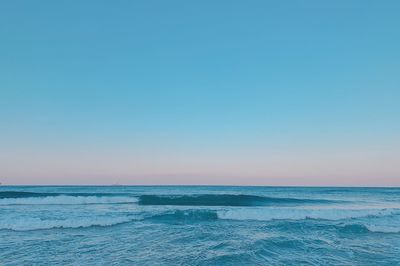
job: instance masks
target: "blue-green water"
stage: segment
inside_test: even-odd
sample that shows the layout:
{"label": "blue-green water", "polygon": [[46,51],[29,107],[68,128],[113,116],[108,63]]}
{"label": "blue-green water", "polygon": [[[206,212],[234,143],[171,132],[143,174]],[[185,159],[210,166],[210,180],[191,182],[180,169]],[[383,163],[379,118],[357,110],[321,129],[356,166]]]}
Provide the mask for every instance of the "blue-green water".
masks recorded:
{"label": "blue-green water", "polygon": [[400,265],[400,188],[310,188],[266,187],[185,187],[172,186],[154,187],[139,186],[85,187],[62,186],[58,187],[29,187],[1,186],[0,191],[0,265]]}

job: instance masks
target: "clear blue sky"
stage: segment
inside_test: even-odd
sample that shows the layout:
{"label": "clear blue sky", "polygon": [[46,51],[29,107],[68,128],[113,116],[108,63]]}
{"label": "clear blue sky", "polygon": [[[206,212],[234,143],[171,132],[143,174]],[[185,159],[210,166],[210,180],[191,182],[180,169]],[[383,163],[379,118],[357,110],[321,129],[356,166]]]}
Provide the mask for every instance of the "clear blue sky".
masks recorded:
{"label": "clear blue sky", "polygon": [[52,1],[5,0],[0,2],[0,182],[12,184],[58,184],[65,183],[108,184],[116,182],[130,184],[203,184],[328,185],[400,185],[400,1],[151,1]]}

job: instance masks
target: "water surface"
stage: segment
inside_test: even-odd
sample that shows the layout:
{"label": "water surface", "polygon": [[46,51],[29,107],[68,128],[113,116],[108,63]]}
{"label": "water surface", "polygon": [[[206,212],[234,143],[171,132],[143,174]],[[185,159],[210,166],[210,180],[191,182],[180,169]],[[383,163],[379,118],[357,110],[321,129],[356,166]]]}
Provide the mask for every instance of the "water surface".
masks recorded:
{"label": "water surface", "polygon": [[267,187],[145,186],[56,186],[1,186],[0,191],[0,265],[110,265],[306,265],[400,265],[400,188],[335,188]]}

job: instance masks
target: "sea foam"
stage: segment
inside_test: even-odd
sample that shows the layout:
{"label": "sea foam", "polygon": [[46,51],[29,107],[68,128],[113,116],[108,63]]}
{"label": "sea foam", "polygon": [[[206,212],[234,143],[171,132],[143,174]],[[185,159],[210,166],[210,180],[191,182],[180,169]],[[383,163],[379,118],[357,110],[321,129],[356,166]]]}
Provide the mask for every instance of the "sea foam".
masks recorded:
{"label": "sea foam", "polygon": [[218,211],[218,219],[241,220],[257,220],[261,221],[278,220],[296,220],[311,219],[334,220],[348,219],[357,218],[377,216],[386,216],[400,214],[400,209],[325,209],[327,208],[319,209],[281,208],[244,208],[237,209],[223,210]]}
{"label": "sea foam", "polygon": [[0,229],[6,229],[16,231],[27,231],[48,229],[57,228],[83,228],[95,226],[110,226],[114,225],[128,222],[134,220],[129,217],[87,217],[73,218],[62,220],[50,220],[30,217],[26,217],[22,219],[4,219],[0,220]]}

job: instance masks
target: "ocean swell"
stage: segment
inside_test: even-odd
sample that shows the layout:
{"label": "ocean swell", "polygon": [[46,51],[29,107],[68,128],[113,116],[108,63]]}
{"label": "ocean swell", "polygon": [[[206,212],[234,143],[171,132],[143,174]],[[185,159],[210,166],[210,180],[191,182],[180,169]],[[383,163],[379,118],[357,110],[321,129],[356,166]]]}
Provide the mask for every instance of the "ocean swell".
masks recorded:
{"label": "ocean swell", "polygon": [[58,196],[29,197],[9,198],[4,198],[0,199],[0,205],[69,205],[92,204],[112,204],[133,203],[137,202],[137,198],[133,197],[113,196],[114,197],[96,196],[78,196],[60,195]]}
{"label": "ocean swell", "polygon": [[0,199],[13,198],[37,198],[50,197],[61,196],[90,197],[88,196],[104,197],[121,196],[125,194],[117,193],[55,193],[37,192],[15,191],[0,191]]}
{"label": "ocean swell", "polygon": [[60,194],[56,193],[39,193],[33,192],[15,191],[0,191],[0,199],[11,198],[22,198],[35,197],[39,197],[56,196]]}
{"label": "ocean swell", "polygon": [[244,206],[272,206],[276,205],[285,206],[304,204],[319,204],[330,203],[333,201],[318,199],[308,199],[288,198],[268,197],[252,195],[243,195],[221,194],[207,194],[205,195],[140,195],[138,203],[140,205],[160,205],[183,206]]}

